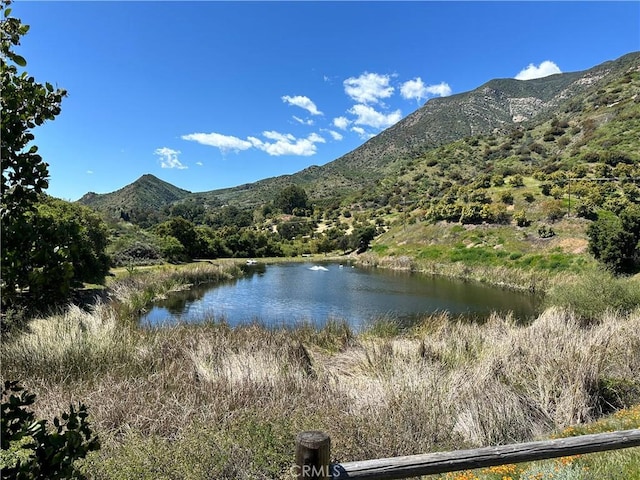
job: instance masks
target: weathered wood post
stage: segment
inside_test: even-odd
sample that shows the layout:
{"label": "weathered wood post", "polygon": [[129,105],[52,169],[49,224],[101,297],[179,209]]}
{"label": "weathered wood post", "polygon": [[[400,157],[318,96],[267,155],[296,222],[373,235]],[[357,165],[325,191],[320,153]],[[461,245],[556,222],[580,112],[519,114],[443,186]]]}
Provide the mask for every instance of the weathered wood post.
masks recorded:
{"label": "weathered wood post", "polygon": [[331,480],[332,476],[330,469],[330,438],[326,433],[319,431],[307,431],[298,434],[296,438],[296,458],[297,476],[298,480]]}

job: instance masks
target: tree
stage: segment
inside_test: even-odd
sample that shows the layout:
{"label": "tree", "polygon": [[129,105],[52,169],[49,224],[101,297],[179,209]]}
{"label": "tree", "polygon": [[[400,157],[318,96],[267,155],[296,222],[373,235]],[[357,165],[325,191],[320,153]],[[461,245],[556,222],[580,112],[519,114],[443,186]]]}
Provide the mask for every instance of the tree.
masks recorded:
{"label": "tree", "polygon": [[296,212],[301,212],[309,208],[308,201],[308,197],[306,191],[301,187],[294,185],[290,185],[279,192],[274,200],[274,206],[287,214],[293,214],[295,209]]}
{"label": "tree", "polygon": [[[33,214],[38,197],[48,186],[48,166],[38,153],[38,146],[31,144],[35,138],[31,130],[49,120],[53,120],[60,112],[61,102],[67,91],[55,88],[49,83],[40,84],[25,71],[19,72],[18,68],[26,67],[26,60],[14,52],[14,48],[20,44],[21,37],[30,29],[18,19],[11,16],[10,1],[4,0],[0,5],[0,75],[2,79],[1,111],[0,154],[2,161],[2,179],[0,209],[1,251],[0,284],[3,290],[2,301],[3,307],[9,307],[16,303],[20,293],[29,289],[29,272],[33,270],[33,251],[29,249],[37,242],[37,233],[28,221],[28,215]],[[68,271],[63,274],[68,278]]]}
{"label": "tree", "polygon": [[60,104],[67,91],[60,89],[55,89],[50,83],[40,84],[25,71],[18,73],[18,67],[26,67],[26,62],[24,58],[13,52],[13,48],[20,44],[20,38],[28,32],[29,26],[23,25],[19,19],[11,17],[10,0],[5,0],[0,6],[3,18],[0,22],[0,74],[2,78],[1,106],[2,110],[1,129],[2,183],[2,196],[1,213],[3,222],[21,216],[24,211],[37,200],[37,196],[48,187],[48,166],[37,152],[39,147],[30,144],[34,139],[31,129],[55,118],[61,111]]}
{"label": "tree", "polygon": [[640,266],[640,206],[634,205],[628,207],[618,215],[611,212],[606,212],[600,215],[598,219],[590,225],[587,231],[589,238],[589,249],[596,259],[602,262],[615,273],[634,273]]}
{"label": "tree", "polygon": [[[188,258],[197,258],[206,249],[202,237],[199,236],[193,223],[181,217],[174,217],[169,220],[155,227],[154,232],[161,237],[173,237],[178,240],[180,244],[184,247],[184,252]],[[168,240],[168,244],[171,248],[172,256],[172,261],[176,261],[178,257],[172,240]]]}
{"label": "tree", "polygon": [[376,234],[376,228],[371,225],[366,225],[358,228],[353,232],[352,237],[354,242],[352,246],[355,248],[358,254],[365,252],[369,247],[371,241],[375,238]]}
{"label": "tree", "polygon": [[108,240],[107,227],[100,217],[87,207],[42,195],[40,201],[34,204],[31,210],[24,213],[23,217],[24,223],[21,228],[25,235],[19,238],[13,237],[3,239],[3,261],[11,265],[11,270],[3,264],[3,278],[6,270],[13,283],[26,291],[6,289],[3,293],[3,304],[10,306],[22,305],[34,308],[39,308],[66,301],[74,287],[81,286],[83,282],[98,284],[103,282],[110,266],[110,258],[104,253]]}

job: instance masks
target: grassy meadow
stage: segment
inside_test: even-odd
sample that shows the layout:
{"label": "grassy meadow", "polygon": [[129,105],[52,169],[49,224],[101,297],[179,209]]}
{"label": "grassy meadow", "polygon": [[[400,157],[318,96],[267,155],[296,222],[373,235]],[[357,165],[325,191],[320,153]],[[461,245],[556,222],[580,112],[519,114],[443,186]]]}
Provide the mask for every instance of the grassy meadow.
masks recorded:
{"label": "grassy meadow", "polygon": [[[82,471],[92,479],[120,479],[291,478],[295,434],[303,430],[322,429],[331,435],[334,460],[347,461],[517,442],[566,435],[640,427],[640,314],[637,284],[601,275],[549,292],[549,305],[534,321],[525,325],[510,316],[492,315],[484,324],[459,321],[444,314],[428,316],[404,332],[387,319],[356,335],[342,322],[330,322],[323,328],[270,329],[255,323],[232,329],[221,320],[166,328],[139,328],[134,320],[151,299],[198,282],[224,279],[238,274],[239,264],[229,261],[174,267],[122,271],[109,283],[109,298],[85,309],[76,306],[31,322],[29,329],[2,340],[2,379],[20,379],[25,387],[37,394],[36,413],[39,418],[52,418],[78,400],[88,405],[91,423],[103,446],[80,463]],[[639,479],[640,448],[523,465],[514,465],[437,477],[444,479]],[[614,305],[607,300],[610,294],[625,299]]]}

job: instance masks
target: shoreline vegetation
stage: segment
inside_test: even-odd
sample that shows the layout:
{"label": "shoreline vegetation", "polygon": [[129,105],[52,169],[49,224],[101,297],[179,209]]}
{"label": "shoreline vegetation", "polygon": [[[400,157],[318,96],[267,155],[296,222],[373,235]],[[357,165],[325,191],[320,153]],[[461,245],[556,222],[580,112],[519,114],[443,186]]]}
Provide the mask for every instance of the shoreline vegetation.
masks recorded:
{"label": "shoreline vegetation", "polygon": [[489,265],[468,265],[459,262],[455,263],[451,262],[445,263],[416,259],[409,256],[381,256],[371,253],[363,253],[358,259],[358,264],[365,267],[372,267],[414,272],[428,275],[441,276],[467,281],[473,281],[488,284],[507,290],[524,291],[543,294],[552,286],[567,282],[577,277],[577,275],[564,272],[555,272]]}
{"label": "shoreline vegetation", "polygon": [[[323,328],[270,329],[256,323],[233,328],[220,321],[160,328],[139,328],[135,320],[152,299],[197,283],[228,279],[241,273],[240,260],[215,260],[186,265],[118,270],[108,284],[110,301],[98,300],[89,309],[71,305],[67,310],[31,322],[27,331],[19,332],[2,345],[3,379],[17,378],[37,396],[36,413],[39,418],[52,418],[74,401],[89,406],[90,420],[101,441],[102,448],[79,463],[87,478],[103,479],[130,478],[290,478],[294,436],[301,430],[322,429],[331,435],[337,460],[347,461],[517,442],[597,428],[640,428],[640,314],[637,284],[596,273],[561,289],[567,300],[551,290],[549,307],[526,326],[512,317],[494,314],[483,324],[461,322],[445,314],[429,315],[404,332],[388,320],[381,320],[357,335],[344,323],[330,322]],[[640,468],[639,448],[608,455],[585,456],[560,464],[552,462],[503,467],[512,479],[547,478],[601,478],[596,472],[607,472],[607,478],[630,479]],[[497,469],[441,477],[449,479],[502,479]],[[564,470],[565,476],[535,476],[546,468]],[[615,473],[610,473],[611,455],[615,455]],[[311,257],[297,260],[322,261],[329,257]],[[384,259],[375,266],[388,268],[392,266]]]}

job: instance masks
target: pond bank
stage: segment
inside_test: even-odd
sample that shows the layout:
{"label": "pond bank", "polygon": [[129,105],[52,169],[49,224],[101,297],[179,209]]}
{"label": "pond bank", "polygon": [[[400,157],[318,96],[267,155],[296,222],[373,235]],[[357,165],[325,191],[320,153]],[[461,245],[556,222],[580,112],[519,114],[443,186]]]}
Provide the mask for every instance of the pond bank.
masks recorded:
{"label": "pond bank", "polygon": [[548,271],[536,270],[526,270],[501,266],[479,265],[468,265],[461,262],[455,262],[445,263],[416,259],[409,256],[382,256],[368,252],[355,257],[356,264],[365,267],[385,268],[408,271],[469,281],[473,281],[515,291],[529,292],[543,295],[551,288],[576,278],[580,275],[565,273],[552,273]]}

